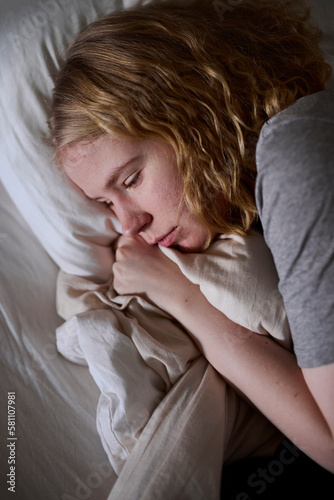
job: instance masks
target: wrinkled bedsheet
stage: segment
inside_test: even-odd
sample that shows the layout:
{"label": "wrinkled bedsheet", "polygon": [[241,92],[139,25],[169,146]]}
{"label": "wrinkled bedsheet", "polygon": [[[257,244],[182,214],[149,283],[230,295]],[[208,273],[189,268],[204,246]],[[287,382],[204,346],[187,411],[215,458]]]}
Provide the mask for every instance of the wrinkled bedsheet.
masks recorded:
{"label": "wrinkled bedsheet", "polygon": [[[66,321],[57,331],[57,348],[71,362],[87,365],[101,393],[97,409],[97,428],[111,464],[119,477],[108,499],[208,499],[219,498],[222,465],[244,457],[270,453],[281,438],[277,430],[260,414],[232,390],[201,354],[180,324],[160,309],[136,296],[117,296],[110,283],[97,284],[86,279],[60,272],[58,279],[58,312]],[[172,249],[160,249],[174,261],[191,281],[198,284],[209,301],[232,320],[260,334],[273,336],[286,349],[291,349],[290,331],[278,285],[278,280],[271,255],[260,233],[253,232],[245,238],[238,236],[221,237],[203,254],[184,254]]]}

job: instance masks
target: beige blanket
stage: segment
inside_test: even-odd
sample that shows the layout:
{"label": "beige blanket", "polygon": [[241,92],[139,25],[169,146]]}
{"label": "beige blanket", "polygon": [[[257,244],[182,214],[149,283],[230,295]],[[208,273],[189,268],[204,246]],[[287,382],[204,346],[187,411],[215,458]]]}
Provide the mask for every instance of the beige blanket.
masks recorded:
{"label": "beige blanket", "polygon": [[[219,499],[222,464],[248,456],[270,453],[281,437],[270,423],[238,396],[206,361],[180,324],[159,309],[136,296],[122,297],[116,295],[109,283],[101,285],[60,272],[58,282],[58,311],[66,321],[57,331],[58,350],[70,361],[88,365],[91,373],[101,392],[97,413],[97,427],[110,461],[119,477],[108,500],[160,499]],[[261,334],[271,335],[286,348],[291,349],[290,332],[282,300],[277,288],[278,280],[270,253],[261,235],[254,232],[248,237],[221,237],[203,254],[183,254],[173,249],[162,249],[167,256],[177,263],[184,274],[199,286],[209,301],[234,321]]]}

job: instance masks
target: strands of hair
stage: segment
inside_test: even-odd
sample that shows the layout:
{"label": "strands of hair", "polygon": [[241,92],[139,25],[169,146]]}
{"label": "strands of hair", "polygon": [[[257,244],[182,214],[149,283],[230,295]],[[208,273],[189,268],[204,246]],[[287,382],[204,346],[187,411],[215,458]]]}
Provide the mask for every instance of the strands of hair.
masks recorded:
{"label": "strands of hair", "polygon": [[104,132],[119,137],[147,138],[166,142],[174,148],[179,169],[184,182],[184,195],[189,208],[211,230],[216,232],[245,234],[257,218],[254,190],[256,176],[255,145],[264,122],[299,98],[324,89],[331,72],[319,47],[322,32],[311,24],[309,3],[296,0],[253,0],[238,2],[234,8],[219,16],[211,1],[200,0],[182,5],[171,2],[156,2],[111,14],[93,23],[80,33],[72,43],[54,89],[50,126],[57,155],[70,143],[83,140],[91,140]]}

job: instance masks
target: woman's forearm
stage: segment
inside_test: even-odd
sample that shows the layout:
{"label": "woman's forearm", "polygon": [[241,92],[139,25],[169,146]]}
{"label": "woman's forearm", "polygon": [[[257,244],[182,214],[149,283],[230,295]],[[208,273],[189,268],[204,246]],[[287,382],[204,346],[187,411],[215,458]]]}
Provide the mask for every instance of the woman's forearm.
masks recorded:
{"label": "woman's forearm", "polygon": [[235,324],[209,303],[198,287],[192,283],[183,275],[178,266],[165,256],[157,246],[150,246],[139,238],[119,238],[114,267],[114,287],[119,294],[138,294],[148,299],[177,319],[187,330],[207,359],[228,382],[242,393],[288,437],[307,454],[324,467],[334,472],[334,453],[333,436],[315,400],[310,393],[294,355],[284,349],[270,338],[250,331]]}
{"label": "woman's forearm", "polygon": [[182,323],[208,360],[221,375],[241,392],[279,429],[303,451],[321,465],[334,473],[334,442],[330,430],[307,386],[293,354],[285,350],[272,339],[247,330],[232,322],[209,303],[196,285],[190,284],[186,287],[182,286],[178,292],[177,285],[172,300],[165,298],[168,312]]}

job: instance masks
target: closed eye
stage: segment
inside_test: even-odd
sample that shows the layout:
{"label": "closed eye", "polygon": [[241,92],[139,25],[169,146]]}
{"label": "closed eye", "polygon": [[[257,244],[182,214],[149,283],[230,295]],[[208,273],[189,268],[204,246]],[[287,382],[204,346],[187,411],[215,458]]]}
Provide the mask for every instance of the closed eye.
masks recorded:
{"label": "closed eye", "polygon": [[140,181],[142,172],[140,171],[136,173],[127,178],[124,184],[126,188],[127,189],[133,187],[135,187],[138,183]]}

